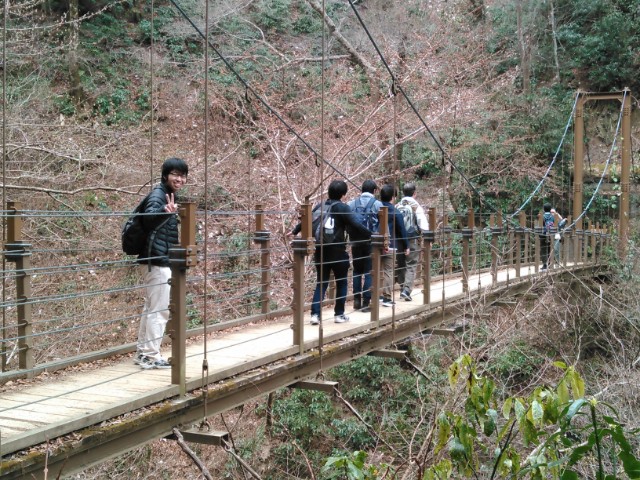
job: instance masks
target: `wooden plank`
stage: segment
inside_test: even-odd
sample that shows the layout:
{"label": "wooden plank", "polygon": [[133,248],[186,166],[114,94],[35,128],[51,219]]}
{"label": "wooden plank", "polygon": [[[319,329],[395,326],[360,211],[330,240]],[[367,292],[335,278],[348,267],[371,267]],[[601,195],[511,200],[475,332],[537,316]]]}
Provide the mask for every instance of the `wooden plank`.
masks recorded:
{"label": "wooden plank", "polygon": [[[31,422],[35,424],[44,424],[59,421],[69,417],[50,408],[49,411],[29,411],[21,409],[13,409],[15,410],[0,413],[0,419],[7,419],[11,418],[17,420]],[[2,424],[1,420],[0,424]]]}

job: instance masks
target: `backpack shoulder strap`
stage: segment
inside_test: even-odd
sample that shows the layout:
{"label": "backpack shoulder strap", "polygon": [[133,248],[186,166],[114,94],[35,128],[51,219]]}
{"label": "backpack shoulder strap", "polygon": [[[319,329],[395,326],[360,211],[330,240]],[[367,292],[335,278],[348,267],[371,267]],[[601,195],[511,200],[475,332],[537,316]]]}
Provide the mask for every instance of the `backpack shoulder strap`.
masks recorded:
{"label": "backpack shoulder strap", "polygon": [[367,204],[364,210],[366,212],[372,211],[371,210],[372,208],[375,203],[376,200],[375,197],[372,197]]}

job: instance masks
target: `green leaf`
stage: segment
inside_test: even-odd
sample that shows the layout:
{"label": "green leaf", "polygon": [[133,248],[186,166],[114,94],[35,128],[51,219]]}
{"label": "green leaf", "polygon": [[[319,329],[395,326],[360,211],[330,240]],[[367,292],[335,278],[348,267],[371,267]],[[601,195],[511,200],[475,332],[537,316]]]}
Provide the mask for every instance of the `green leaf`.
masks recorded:
{"label": "green leaf", "polygon": [[572,392],[574,399],[580,398],[584,397],[584,392],[585,388],[584,381],[578,373],[574,371],[571,377]]}
{"label": "green leaf", "polygon": [[577,473],[571,470],[565,470],[560,478],[562,480],[579,480],[580,477],[579,477]]}
{"label": "green leaf", "polygon": [[561,369],[566,370],[567,369],[567,365],[564,362],[560,361],[555,361],[554,363],[553,361],[553,366],[557,367]]}
{"label": "green leaf", "polygon": [[570,397],[568,388],[565,379],[563,378],[560,382],[557,388],[558,397],[559,397],[561,404],[565,404],[569,402]]}
{"label": "green leaf", "polygon": [[640,461],[632,454],[628,452],[620,452],[618,456],[622,462],[625,473],[629,476],[630,479],[640,479]]}
{"label": "green leaf", "polygon": [[624,452],[630,452],[632,447],[627,439],[621,426],[617,424],[611,430],[611,436],[612,438]]}
{"label": "green leaf", "polygon": [[494,433],[496,428],[496,424],[495,419],[490,416],[489,416],[485,419],[483,427],[483,431],[486,436],[490,436]]}
{"label": "green leaf", "polygon": [[520,399],[515,399],[515,405],[514,403],[515,410],[515,414],[518,421],[521,422],[526,414],[527,410]]}
{"label": "green leaf", "polygon": [[534,425],[539,426],[542,424],[542,420],[544,415],[544,410],[541,404],[536,400],[534,400],[531,406],[532,418]]}
{"label": "green leaf", "polygon": [[510,397],[504,402],[502,409],[502,414],[505,419],[509,419],[513,403],[513,399],[514,398]]}
{"label": "green leaf", "polygon": [[453,388],[457,384],[459,373],[460,375],[460,366],[458,362],[453,362],[450,366],[448,370],[448,376],[450,387]]}
{"label": "green leaf", "polygon": [[363,480],[364,478],[364,474],[360,468],[359,468],[354,464],[350,462],[349,462],[347,466],[347,470],[348,478],[350,480]]}
{"label": "green leaf", "polygon": [[576,400],[572,403],[568,409],[566,414],[565,415],[565,419],[569,422],[570,422],[572,418],[577,414],[582,407],[587,401],[583,398],[581,398]]}
{"label": "green leaf", "polygon": [[579,446],[572,451],[569,457],[568,464],[570,465],[574,465],[580,461],[586,454],[592,450],[593,445],[593,441],[589,441],[587,444]]}

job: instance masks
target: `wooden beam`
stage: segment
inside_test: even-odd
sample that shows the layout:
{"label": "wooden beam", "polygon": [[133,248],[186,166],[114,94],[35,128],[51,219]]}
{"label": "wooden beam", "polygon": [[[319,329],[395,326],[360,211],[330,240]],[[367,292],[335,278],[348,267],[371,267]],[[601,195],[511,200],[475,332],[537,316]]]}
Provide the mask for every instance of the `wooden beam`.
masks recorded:
{"label": "wooden beam", "polygon": [[[225,431],[204,431],[197,427],[186,430],[180,430],[180,433],[186,442],[196,443],[208,445],[220,446],[224,446],[229,443],[229,433]],[[172,434],[166,437],[166,438],[174,440],[177,438]]]}
{"label": "wooden beam", "polygon": [[385,358],[392,358],[398,360],[404,360],[408,351],[402,350],[380,349],[382,350],[376,350],[369,353],[370,356],[373,356]]}
{"label": "wooden beam", "polygon": [[338,382],[326,381],[312,381],[309,380],[305,381],[300,381],[293,384],[288,387],[294,388],[319,391],[327,393],[334,393],[338,385]]}

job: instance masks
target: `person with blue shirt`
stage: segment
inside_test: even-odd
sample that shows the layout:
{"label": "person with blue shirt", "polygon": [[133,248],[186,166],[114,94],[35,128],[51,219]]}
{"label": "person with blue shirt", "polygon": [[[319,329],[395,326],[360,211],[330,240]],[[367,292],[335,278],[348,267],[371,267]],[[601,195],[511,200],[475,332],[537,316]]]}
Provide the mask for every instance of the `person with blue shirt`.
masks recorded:
{"label": "person with blue shirt", "polygon": [[[371,286],[372,282],[371,273],[372,265],[370,236],[366,237],[360,235],[354,230],[349,232],[352,253],[353,269],[352,279],[353,287],[354,309],[358,310],[369,307],[371,298]],[[353,212],[362,211],[377,218],[379,210],[382,205],[380,201],[375,198],[375,193],[378,188],[374,180],[364,180],[361,189],[361,195],[347,203]]]}

